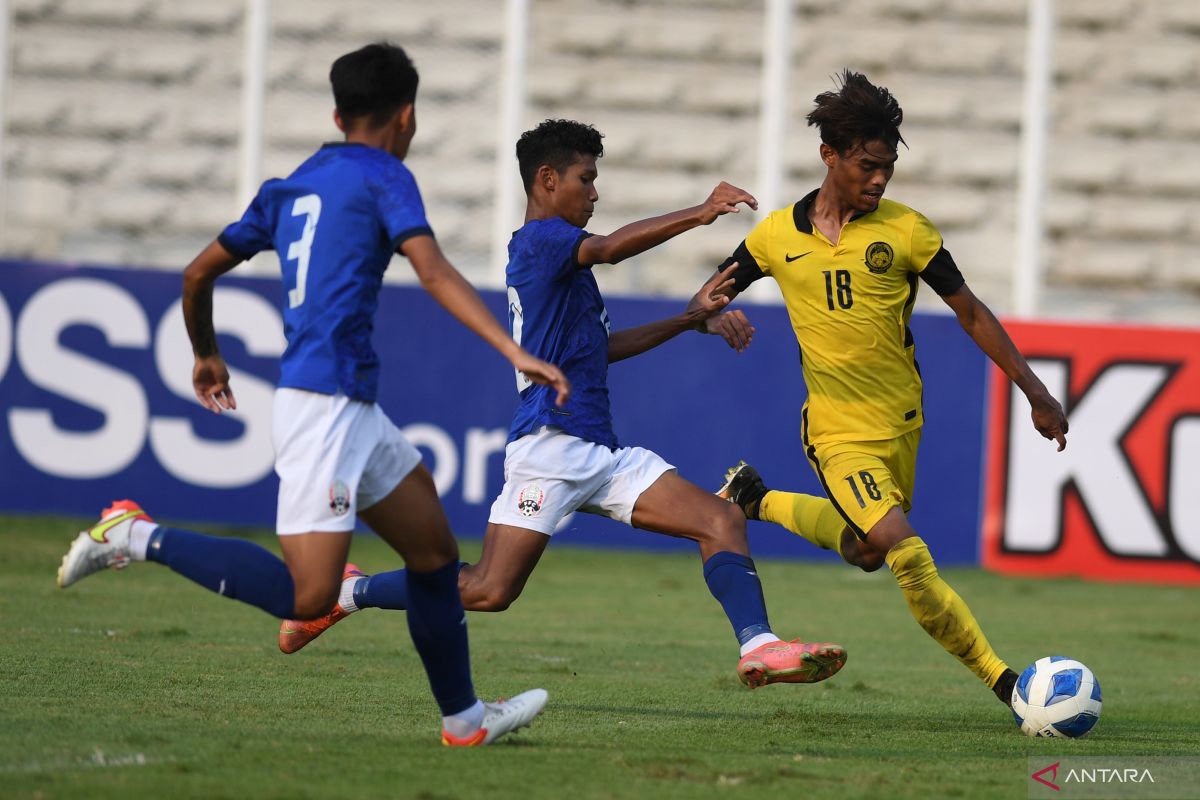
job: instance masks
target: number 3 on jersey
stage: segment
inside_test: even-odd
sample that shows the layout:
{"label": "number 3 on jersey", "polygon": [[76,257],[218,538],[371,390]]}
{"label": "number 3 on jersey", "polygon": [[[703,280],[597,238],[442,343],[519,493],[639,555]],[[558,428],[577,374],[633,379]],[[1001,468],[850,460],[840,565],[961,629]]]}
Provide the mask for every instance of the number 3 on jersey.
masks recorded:
{"label": "number 3 on jersey", "polygon": [[306,283],[312,245],[321,210],[321,199],[316,193],[299,197],[294,201],[291,213],[293,217],[302,215],[306,218],[301,238],[291,243],[287,252],[287,260],[297,262],[295,288],[288,291],[289,308],[296,308],[304,303],[306,295]]}
{"label": "number 3 on jersey", "polygon": [[[522,345],[523,311],[519,295],[515,287],[509,286],[507,291],[509,318],[512,337],[516,344]],[[521,371],[515,370],[518,393],[533,385],[532,383]]]}

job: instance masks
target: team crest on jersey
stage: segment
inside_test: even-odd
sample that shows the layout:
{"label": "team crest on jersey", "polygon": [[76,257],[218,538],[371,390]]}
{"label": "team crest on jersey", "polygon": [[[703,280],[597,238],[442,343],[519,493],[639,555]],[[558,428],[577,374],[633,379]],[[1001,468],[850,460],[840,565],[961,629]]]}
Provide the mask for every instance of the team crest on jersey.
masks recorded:
{"label": "team crest on jersey", "polygon": [[517,508],[522,515],[526,517],[533,517],[542,509],[545,496],[540,486],[536,484],[530,484],[522,489],[518,496]]}
{"label": "team crest on jersey", "polygon": [[864,261],[870,272],[876,274],[884,274],[890,269],[894,261],[894,252],[891,246],[885,242],[877,241],[872,243],[866,248]]}
{"label": "team crest on jersey", "polygon": [[344,482],[339,480],[331,484],[329,492],[330,501],[329,505],[331,509],[336,516],[340,516],[346,514],[350,509],[350,495],[349,490]]}

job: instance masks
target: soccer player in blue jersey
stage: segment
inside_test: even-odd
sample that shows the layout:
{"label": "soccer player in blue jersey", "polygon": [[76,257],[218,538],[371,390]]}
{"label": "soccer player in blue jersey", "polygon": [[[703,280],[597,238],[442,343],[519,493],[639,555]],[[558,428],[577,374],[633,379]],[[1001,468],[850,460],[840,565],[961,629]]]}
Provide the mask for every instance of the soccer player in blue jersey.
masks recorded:
{"label": "soccer player in blue jersey", "polygon": [[[846,654],[840,645],[781,641],[769,625],[761,585],[749,553],[744,516],[738,510],[680,477],[672,466],[650,450],[620,446],[613,430],[607,382],[608,364],[642,353],[685,331],[699,329],[721,334],[734,348],[743,348],[752,332],[742,315],[721,314],[734,265],[708,281],[680,316],[610,334],[608,315],[591,269],[598,264],[615,264],[728,213],[738,213],[738,204],[757,206],[752,195],[722,182],[701,205],[629,224],[604,237],[584,231],[596,202],[597,159],[604,153],[600,133],[590,126],[569,120],[549,120],[521,136],[516,151],[528,200],[525,223],[510,240],[507,273],[510,324],[514,338],[540,357],[559,363],[574,387],[570,402],[559,406],[552,392],[517,373],[521,401],[511,427],[504,463],[505,485],[492,507],[479,564],[463,566],[458,581],[466,609],[495,612],[507,608],[520,594],[560,521],[575,510],[603,515],[643,529],[697,541],[708,587],[725,611],[742,650],[737,674],[751,688],[774,682],[815,682],[830,677],[844,665]],[[348,579],[349,599],[324,618],[281,631],[281,648],[294,652],[346,614],[365,607],[406,608],[411,600],[411,572],[398,571]]]}
{"label": "soccer player in blue jersey", "polygon": [[330,73],[336,103],[335,120],[346,141],[325,145],[285,179],[266,181],[240,221],[229,226],[184,270],[183,309],[195,356],[193,380],[198,401],[217,414],[236,408],[228,370],[218,350],[212,318],[214,280],[257,252],[277,250],[283,271],[283,313],[287,343],[274,402],[273,436],[280,484],[276,525],[284,560],[249,542],[159,526],[133,501],[118,501],[75,540],[58,573],[63,588],[105,567],[122,568],[132,561],[153,560],[217,593],[254,605],[280,618],[314,618],[327,612],[351,567],[345,564],[357,515],[398,552],[407,564],[408,625],[443,716],[443,744],[459,746],[485,744],[532,721],[547,701],[545,690],[535,689],[498,704],[483,704],[474,693],[470,670],[467,631],[457,583],[459,553],[421,455],[375,404],[380,363],[370,341],[382,277],[394,251],[408,257],[424,288],[457,319],[506,356],[521,375],[550,391],[553,405],[569,400],[569,383],[558,368],[532,356],[512,340],[440,250],[427,221],[416,181],[403,162],[415,132],[416,70],[402,48],[376,43],[337,59]]}

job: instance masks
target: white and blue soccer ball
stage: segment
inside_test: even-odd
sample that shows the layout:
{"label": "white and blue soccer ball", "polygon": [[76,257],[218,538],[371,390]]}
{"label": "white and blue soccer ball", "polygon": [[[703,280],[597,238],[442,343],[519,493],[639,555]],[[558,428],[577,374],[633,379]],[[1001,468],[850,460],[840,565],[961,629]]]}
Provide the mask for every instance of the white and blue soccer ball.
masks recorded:
{"label": "white and blue soccer ball", "polygon": [[1101,687],[1091,670],[1081,662],[1062,656],[1049,656],[1037,660],[1021,673],[1013,690],[1012,709],[1016,722],[1028,736],[1077,738],[1086,735],[1098,721],[1102,706]]}

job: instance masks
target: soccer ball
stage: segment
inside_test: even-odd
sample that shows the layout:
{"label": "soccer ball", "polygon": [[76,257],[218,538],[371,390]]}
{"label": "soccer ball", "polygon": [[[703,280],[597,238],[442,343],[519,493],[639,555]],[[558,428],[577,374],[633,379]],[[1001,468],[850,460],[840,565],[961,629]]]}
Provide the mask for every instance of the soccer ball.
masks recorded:
{"label": "soccer ball", "polygon": [[1015,720],[1025,734],[1032,737],[1059,737],[1076,738],[1086,735],[1098,721],[1102,705],[1101,688],[1092,671],[1081,662],[1062,656],[1049,656],[1037,660],[1022,672],[1015,685],[1012,697],[1012,709]]}

